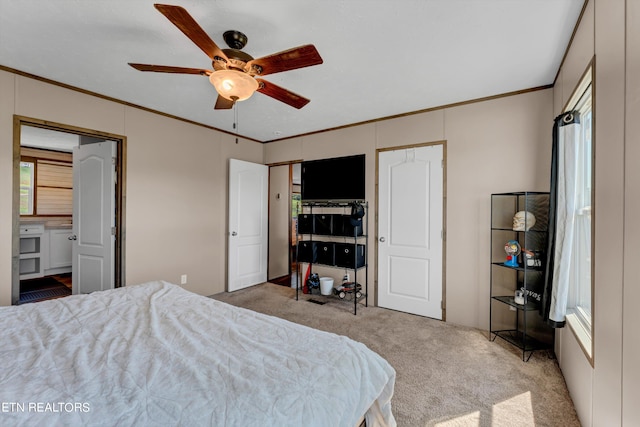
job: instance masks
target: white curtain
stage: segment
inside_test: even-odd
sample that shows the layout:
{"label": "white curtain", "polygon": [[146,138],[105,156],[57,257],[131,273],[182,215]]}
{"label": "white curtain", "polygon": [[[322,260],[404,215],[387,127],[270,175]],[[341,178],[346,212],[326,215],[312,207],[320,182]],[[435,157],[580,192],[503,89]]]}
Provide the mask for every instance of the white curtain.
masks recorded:
{"label": "white curtain", "polygon": [[560,117],[560,123],[558,123],[557,178],[556,218],[555,227],[555,246],[552,279],[553,287],[552,287],[548,317],[551,321],[564,324],[570,285],[570,271],[574,252],[575,234],[577,225],[576,218],[577,207],[579,146],[581,132],[578,113],[567,113]]}

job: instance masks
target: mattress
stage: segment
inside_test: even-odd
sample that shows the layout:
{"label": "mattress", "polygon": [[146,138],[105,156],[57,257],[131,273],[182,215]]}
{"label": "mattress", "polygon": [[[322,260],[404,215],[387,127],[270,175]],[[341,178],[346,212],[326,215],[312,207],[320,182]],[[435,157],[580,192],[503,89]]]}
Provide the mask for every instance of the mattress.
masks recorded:
{"label": "mattress", "polygon": [[355,426],[364,414],[368,426],[395,426],[390,404],[396,372],[384,359],[363,344],[342,336],[320,331],[194,294],[167,282],[157,281],[113,290],[18,306],[0,308],[0,367],[0,425],[92,425],[279,426]]}

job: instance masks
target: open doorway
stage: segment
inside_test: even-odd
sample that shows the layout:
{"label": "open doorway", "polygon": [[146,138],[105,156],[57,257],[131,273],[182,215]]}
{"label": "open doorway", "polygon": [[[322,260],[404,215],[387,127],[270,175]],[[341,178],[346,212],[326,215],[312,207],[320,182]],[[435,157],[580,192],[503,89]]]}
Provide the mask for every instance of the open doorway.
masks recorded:
{"label": "open doorway", "polygon": [[[22,117],[14,116],[14,167],[12,285],[12,304],[20,304],[67,296],[72,293],[83,293],[121,286],[123,282],[124,178],[125,137]],[[109,255],[101,258],[97,253],[84,254],[83,246],[89,239],[94,250],[98,241],[106,242],[103,251]],[[104,206],[104,211],[96,214],[98,206]],[[94,278],[98,270],[106,274]],[[84,232],[78,233],[81,224]],[[103,195],[97,200],[95,194]]]}
{"label": "open doorway", "polygon": [[296,239],[297,217],[300,210],[301,166],[300,162],[272,165],[270,169],[269,181],[270,185],[269,193],[270,197],[269,208],[269,267],[268,278],[270,282],[295,288],[297,280]]}

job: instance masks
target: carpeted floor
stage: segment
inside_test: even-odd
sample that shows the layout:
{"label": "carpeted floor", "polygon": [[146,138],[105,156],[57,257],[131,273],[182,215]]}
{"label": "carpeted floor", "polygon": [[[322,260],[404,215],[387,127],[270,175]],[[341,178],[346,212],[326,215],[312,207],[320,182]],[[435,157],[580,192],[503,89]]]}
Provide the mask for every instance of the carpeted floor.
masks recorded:
{"label": "carpeted floor", "polygon": [[489,341],[487,332],[399,312],[375,307],[359,308],[357,317],[353,315],[353,305],[336,300],[320,306],[306,301],[309,296],[301,295],[301,301],[295,301],[295,290],[272,284],[263,284],[239,291],[214,295],[215,299],[323,330],[347,336],[363,343],[386,359],[396,370],[397,376],[392,408],[399,426],[439,427],[464,426],[580,426],[563,378],[555,359],[549,358],[546,352],[534,353],[529,362],[523,362],[519,351],[501,340]]}

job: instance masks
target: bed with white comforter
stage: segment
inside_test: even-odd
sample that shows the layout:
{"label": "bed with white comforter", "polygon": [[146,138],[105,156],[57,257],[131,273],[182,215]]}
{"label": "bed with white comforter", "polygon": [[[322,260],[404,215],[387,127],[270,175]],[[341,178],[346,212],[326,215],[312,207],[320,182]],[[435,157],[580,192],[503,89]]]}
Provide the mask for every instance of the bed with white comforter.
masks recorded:
{"label": "bed with white comforter", "polygon": [[316,330],[194,294],[166,282],[150,283],[20,306],[0,308],[0,425],[155,426],[355,426],[365,413],[368,426],[395,426],[390,404],[396,373],[385,360],[362,344],[345,337]]}

